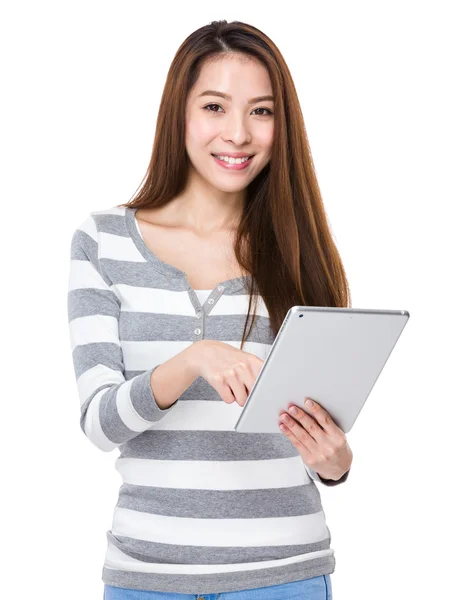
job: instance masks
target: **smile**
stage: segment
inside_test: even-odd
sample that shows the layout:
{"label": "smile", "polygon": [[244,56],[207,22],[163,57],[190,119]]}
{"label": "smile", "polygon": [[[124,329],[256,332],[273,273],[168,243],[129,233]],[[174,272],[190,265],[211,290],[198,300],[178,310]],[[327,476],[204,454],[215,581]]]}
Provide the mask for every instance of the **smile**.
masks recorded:
{"label": "smile", "polygon": [[253,155],[249,157],[236,158],[224,156],[219,157],[212,154],[212,156],[217,164],[218,164],[223,168],[230,170],[242,170],[247,168],[253,157]]}

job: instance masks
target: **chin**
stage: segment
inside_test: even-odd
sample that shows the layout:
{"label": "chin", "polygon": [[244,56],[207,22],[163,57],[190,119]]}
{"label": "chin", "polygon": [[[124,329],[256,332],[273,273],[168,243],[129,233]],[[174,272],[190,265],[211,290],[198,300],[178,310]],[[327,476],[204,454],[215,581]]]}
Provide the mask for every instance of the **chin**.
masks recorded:
{"label": "chin", "polygon": [[228,182],[228,184],[218,181],[209,181],[209,184],[213,187],[223,192],[237,192],[242,190],[246,188],[249,182],[248,181],[244,182]]}

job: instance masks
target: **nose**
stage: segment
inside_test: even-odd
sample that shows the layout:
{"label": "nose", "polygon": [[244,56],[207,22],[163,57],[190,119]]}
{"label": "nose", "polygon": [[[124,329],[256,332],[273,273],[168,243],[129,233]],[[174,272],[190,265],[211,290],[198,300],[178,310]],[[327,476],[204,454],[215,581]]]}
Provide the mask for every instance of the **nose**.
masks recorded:
{"label": "nose", "polygon": [[229,141],[234,142],[235,145],[240,146],[251,141],[251,135],[245,119],[237,114],[232,114],[230,113],[225,122],[225,126],[222,135],[222,139],[225,141]]}

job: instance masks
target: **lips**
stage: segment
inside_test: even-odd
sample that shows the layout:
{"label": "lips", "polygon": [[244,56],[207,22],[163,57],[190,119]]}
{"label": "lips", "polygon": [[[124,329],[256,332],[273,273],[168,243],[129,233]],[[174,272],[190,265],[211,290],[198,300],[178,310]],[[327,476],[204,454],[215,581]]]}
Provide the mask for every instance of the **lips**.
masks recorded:
{"label": "lips", "polygon": [[216,164],[221,168],[228,171],[242,171],[246,170],[249,166],[252,160],[254,155],[251,155],[248,159],[240,163],[236,163],[233,159],[233,162],[226,161],[219,159],[217,155],[211,154],[211,155],[215,160]]}

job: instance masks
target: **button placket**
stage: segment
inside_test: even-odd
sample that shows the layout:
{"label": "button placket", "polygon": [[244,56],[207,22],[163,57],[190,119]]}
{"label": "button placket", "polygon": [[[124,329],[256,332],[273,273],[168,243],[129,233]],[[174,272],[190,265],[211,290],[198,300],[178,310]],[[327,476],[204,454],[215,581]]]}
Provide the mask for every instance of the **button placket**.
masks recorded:
{"label": "button placket", "polygon": [[203,308],[204,310],[204,316],[207,316],[215,303],[216,303],[224,288],[225,287],[220,285],[215,288],[211,293],[209,297],[206,301]]}
{"label": "button placket", "polygon": [[205,318],[209,313],[213,306],[221,295],[225,288],[223,285],[218,285],[211,293],[205,304],[198,309],[198,300],[197,296],[190,286],[189,295],[192,303],[196,311],[195,316],[197,320],[201,319],[200,326],[194,328],[194,335],[195,339],[202,338],[203,340],[204,322]]}

